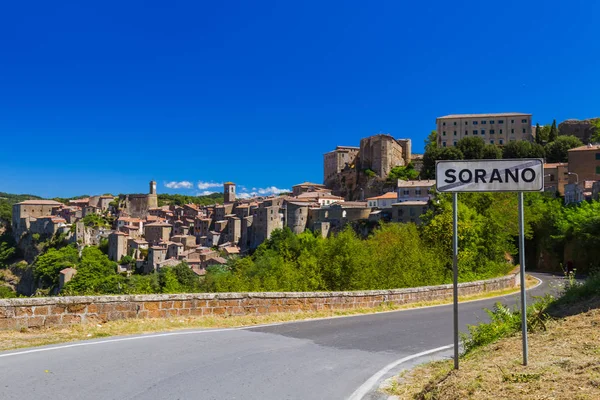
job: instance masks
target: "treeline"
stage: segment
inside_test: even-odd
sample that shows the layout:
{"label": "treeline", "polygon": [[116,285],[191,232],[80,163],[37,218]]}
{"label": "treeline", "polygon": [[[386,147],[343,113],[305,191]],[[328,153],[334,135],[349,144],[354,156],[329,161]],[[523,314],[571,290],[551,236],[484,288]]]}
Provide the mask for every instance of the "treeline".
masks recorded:
{"label": "treeline", "polygon": [[[314,291],[384,289],[409,287],[447,283],[451,281],[452,253],[452,224],[451,201],[448,196],[440,196],[431,211],[423,217],[424,223],[421,227],[414,224],[384,224],[366,239],[360,239],[351,228],[347,228],[335,236],[324,239],[318,234],[306,232],[296,236],[288,229],[273,232],[271,238],[260,245],[252,256],[235,260],[229,263],[227,267],[213,267],[207,272],[205,284],[207,291]],[[504,212],[509,204],[517,201],[506,194],[502,194],[495,199],[485,194],[465,195],[459,206],[461,249],[459,264],[461,282],[489,278],[507,273],[513,266],[506,259],[507,254],[514,253],[514,238],[517,226],[510,222],[511,213]]]}
{"label": "treeline", "polygon": [[437,133],[433,130],[425,142],[425,152],[423,156],[423,168],[420,176],[425,179],[435,179],[435,164],[437,160],[490,159],[544,158],[548,163],[563,162],[568,162],[568,150],[584,144],[576,137],[567,135],[553,137],[551,128],[549,139],[543,143],[526,141],[522,140],[509,142],[501,147],[494,144],[488,144],[480,137],[466,137],[458,141],[455,147],[437,147]]}
{"label": "treeline", "polygon": [[224,197],[222,193],[215,192],[211,194],[202,196],[193,196],[177,194],[158,194],[158,206],[169,205],[178,205],[180,206],[186,204],[211,205],[217,203],[224,203]]}
{"label": "treeline", "polygon": [[80,255],[75,245],[69,245],[58,249],[50,249],[36,260],[33,266],[33,273],[39,287],[38,295],[47,295],[55,292],[59,282],[59,274],[62,269],[69,268],[75,268],[77,272],[73,279],[67,283],[60,293],[62,295],[133,294],[198,292],[203,290],[199,277],[184,263],[171,267],[163,268],[157,273],[147,275],[135,274],[128,276],[117,272],[117,263],[112,261],[97,247],[85,247]]}

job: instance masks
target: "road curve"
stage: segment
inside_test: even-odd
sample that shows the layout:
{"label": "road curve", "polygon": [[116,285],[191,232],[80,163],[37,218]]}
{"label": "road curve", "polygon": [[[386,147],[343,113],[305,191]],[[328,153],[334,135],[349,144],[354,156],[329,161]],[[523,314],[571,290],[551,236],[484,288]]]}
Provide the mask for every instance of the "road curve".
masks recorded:
{"label": "road curve", "polygon": [[[346,399],[383,367],[403,358],[452,343],[452,305],[384,313],[234,329],[186,331],[81,342],[0,353],[0,398],[4,400],[15,399],[44,399],[61,398],[94,400],[215,399],[311,399]],[[517,303],[518,295],[460,304],[460,325],[475,324],[487,318],[483,308],[490,308],[497,300],[510,305]],[[528,293],[530,297],[544,294],[552,290],[553,276],[542,274],[534,274],[543,280],[542,284]],[[402,364],[380,378],[385,378],[407,364]],[[376,398],[371,392],[365,398]]]}

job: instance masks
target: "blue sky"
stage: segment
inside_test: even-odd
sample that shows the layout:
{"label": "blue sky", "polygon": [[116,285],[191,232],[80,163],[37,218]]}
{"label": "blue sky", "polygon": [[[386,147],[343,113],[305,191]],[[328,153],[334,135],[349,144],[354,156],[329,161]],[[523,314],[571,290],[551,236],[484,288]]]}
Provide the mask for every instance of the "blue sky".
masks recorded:
{"label": "blue sky", "polygon": [[[322,180],[322,154],[339,145],[357,145],[362,137],[382,132],[412,139],[414,151],[422,151],[424,138],[435,126],[435,117],[452,113],[529,111],[537,122],[599,116],[600,34],[594,19],[600,11],[600,2],[590,1],[361,1],[236,1],[4,2],[0,16],[0,191],[70,197],[78,194],[146,192],[149,179],[157,180],[159,192],[194,194],[214,189],[208,184],[232,180],[249,190],[287,189],[297,182]],[[190,182],[185,184],[164,186],[171,182]]]}

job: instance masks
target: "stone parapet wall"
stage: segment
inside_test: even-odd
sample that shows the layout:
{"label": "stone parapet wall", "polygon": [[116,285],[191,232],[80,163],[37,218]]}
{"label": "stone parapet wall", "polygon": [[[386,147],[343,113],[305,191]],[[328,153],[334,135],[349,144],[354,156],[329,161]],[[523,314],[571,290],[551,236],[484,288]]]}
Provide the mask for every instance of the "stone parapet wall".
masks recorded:
{"label": "stone parapet wall", "polygon": [[[0,299],[0,330],[27,328],[65,326],[93,322],[102,322],[132,318],[156,318],[202,316],[259,315],[280,312],[290,312],[373,308],[389,303],[398,305],[447,299],[452,297],[452,285],[441,285],[425,287],[385,290],[334,292],[265,292],[243,293],[213,293],[95,296],[43,297],[8,299]],[[512,274],[500,278],[459,284],[459,295],[470,295],[517,287],[519,283],[519,274]]]}

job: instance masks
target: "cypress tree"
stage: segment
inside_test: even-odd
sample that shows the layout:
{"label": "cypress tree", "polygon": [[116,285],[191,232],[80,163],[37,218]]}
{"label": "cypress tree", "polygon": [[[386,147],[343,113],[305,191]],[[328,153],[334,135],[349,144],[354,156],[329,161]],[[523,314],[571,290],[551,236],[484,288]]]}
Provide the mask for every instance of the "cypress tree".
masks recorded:
{"label": "cypress tree", "polygon": [[556,124],[556,120],[554,119],[550,130],[549,135],[548,141],[549,143],[554,141],[558,136],[558,132]]}

